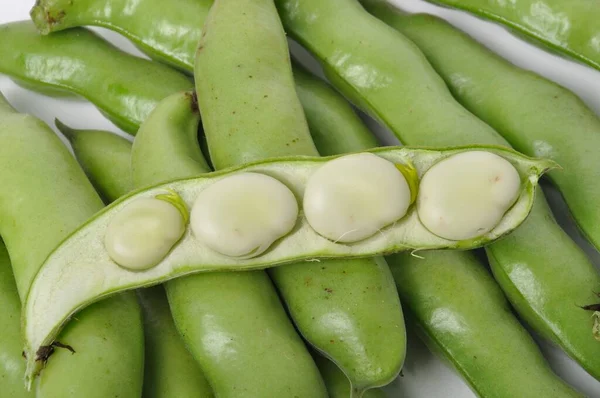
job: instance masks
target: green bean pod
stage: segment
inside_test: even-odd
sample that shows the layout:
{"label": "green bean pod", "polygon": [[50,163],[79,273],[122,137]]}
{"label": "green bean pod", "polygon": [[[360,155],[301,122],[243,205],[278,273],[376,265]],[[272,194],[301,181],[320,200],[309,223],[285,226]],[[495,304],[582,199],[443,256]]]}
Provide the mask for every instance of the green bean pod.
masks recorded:
{"label": "green bean pod", "polygon": [[540,156],[552,158],[560,164],[563,170],[548,175],[561,191],[579,227],[596,248],[600,248],[600,208],[594,203],[600,196],[600,189],[596,183],[600,162],[594,150],[600,147],[600,119],[572,92],[534,73],[520,69],[487,49],[468,36],[444,21],[431,15],[405,15],[386,4],[376,1],[369,3],[365,1],[376,16],[404,34],[416,43],[449,87],[456,99],[478,117],[493,127],[516,149],[531,156]]}
{"label": "green bean pod", "polygon": [[43,92],[70,92],[83,97],[91,102],[116,125],[131,134],[135,134],[140,125],[160,100],[175,92],[192,88],[193,84],[188,77],[165,66],[126,54],[86,29],[73,29],[46,36],[39,35],[31,21],[10,23],[0,26],[0,72],[7,75],[29,88]]}
{"label": "green bean pod", "polygon": [[93,25],[117,31],[129,39],[142,51],[155,60],[168,64],[187,72],[192,72],[195,53],[201,34],[202,25],[214,0],[172,0],[166,8],[162,0],[143,0],[132,3],[128,0],[37,0],[31,11],[31,18],[40,32],[45,34],[75,27]]}
{"label": "green bean pod", "polygon": [[[350,104],[331,87],[326,83],[312,75],[299,64],[295,62],[293,70],[297,93],[303,108],[313,141],[319,152],[323,156],[327,156],[355,152],[376,147],[378,146],[377,140],[363,123]],[[337,131],[346,131],[346,136],[340,136]]]}
{"label": "green bean pod", "polygon": [[513,314],[501,290],[485,268],[472,253],[430,251],[420,253],[423,259],[404,253],[387,257],[407,314],[407,321],[414,324],[419,335],[430,349],[444,359],[467,383],[479,397],[578,397],[582,396],[554,374],[535,342]]}
{"label": "green bean pod", "polygon": [[[57,136],[42,122],[30,116],[17,113],[0,97],[0,187],[0,231],[11,257],[12,265],[20,297],[26,297],[35,274],[51,250],[68,234],[101,208],[103,204],[82,171]],[[143,338],[141,314],[134,295],[127,293],[95,304],[78,314],[77,320],[70,323],[59,336],[58,341],[71,347],[75,353],[58,346],[35,355],[47,361],[37,386],[37,397],[94,397],[121,396],[132,397],[141,396],[143,367]]]}
{"label": "green bean pod", "polygon": [[[178,279],[166,283],[167,295],[176,325],[190,351],[200,365],[217,396],[283,396],[294,394],[304,397],[320,396],[324,395],[323,383],[314,364],[288,318],[266,273],[259,271],[240,273],[210,273]],[[194,97],[186,93],[174,95],[164,100],[144,124],[134,142],[132,157],[133,179],[136,186],[143,186],[167,180],[200,175],[209,171],[198,145],[197,133],[199,122],[199,116]]]}
{"label": "green bean pod", "polygon": [[547,0],[541,1],[529,0],[513,2],[492,2],[484,0],[427,0],[433,3],[466,11],[479,17],[499,23],[519,33],[536,43],[540,43],[550,49],[600,70],[600,27],[598,23],[600,19],[600,9],[596,1],[582,0]]}
{"label": "green bean pod", "polygon": [[[272,0],[264,0],[257,2],[243,1],[243,5],[217,0],[209,13],[196,59],[196,83],[203,124],[213,164],[218,169],[268,157],[296,155],[317,155],[299,99],[296,93],[288,53],[287,42]],[[396,377],[404,361],[406,338],[400,303],[388,268],[383,260],[366,259],[354,261],[334,261],[310,264],[300,263],[272,269],[270,273],[300,332],[314,347],[337,364],[349,378],[358,396],[365,390],[387,384]],[[245,40],[233,39],[230,31],[239,31]]]}
{"label": "green bean pod", "polygon": [[[163,287],[159,286],[136,291],[143,311],[145,336],[145,356],[143,396],[151,398],[192,397],[200,398],[213,396],[212,390],[198,365],[185,346],[174,324]],[[57,125],[70,141],[77,159],[98,192],[109,203],[128,193],[132,188],[131,154],[132,142],[115,134],[103,131],[91,130],[85,131],[72,129],[57,121]],[[173,133],[167,128],[164,132]]]}
{"label": "green bean pod", "polygon": [[[130,191],[132,186],[130,163],[131,142],[115,134],[109,135],[105,131],[93,130],[75,130],[64,124],[59,120],[55,120],[55,124],[61,133],[69,140],[79,164],[98,193],[103,199],[104,203],[108,204]],[[118,177],[113,177],[112,174],[119,172]]]}
{"label": "green bean pod", "polygon": [[28,391],[24,388],[23,381],[23,375],[25,371],[25,363],[22,356],[22,340],[20,330],[20,322],[21,306],[12,270],[9,255],[4,245],[0,240],[0,309],[0,362],[0,398],[18,398],[35,397],[34,392]]}
{"label": "green bean pod", "polygon": [[[278,0],[279,9],[288,32],[312,51],[323,64],[326,73],[335,86],[363,109],[384,123],[406,145],[444,146],[462,144],[495,144],[508,146],[508,142],[490,127],[475,117],[454,100],[446,85],[416,46],[401,34],[370,15],[355,0],[306,0],[294,9],[292,0]],[[597,302],[594,292],[600,288],[600,277],[583,252],[556,223],[542,194],[536,196],[536,201],[528,218],[521,227],[506,238],[485,247],[496,279],[519,313],[537,332],[558,343],[594,377],[600,377],[600,355],[595,354],[599,348],[592,334],[593,320],[588,313],[577,306]]]}
{"label": "green bean pod", "polygon": [[[414,324],[429,347],[447,361],[478,396],[523,397],[577,395],[553,374],[534,341],[511,313],[505,298],[493,279],[473,255],[467,252],[438,252],[428,251],[415,256],[408,252],[386,257],[391,269],[407,316],[407,322]],[[316,140],[319,151],[330,154],[340,154],[349,151],[365,150],[378,145],[375,137],[368,130],[356,129],[332,129],[327,131],[328,138]],[[326,375],[329,365],[324,360],[316,361],[322,373]],[[459,294],[457,286],[469,294]],[[475,303],[471,297],[478,297]]]}

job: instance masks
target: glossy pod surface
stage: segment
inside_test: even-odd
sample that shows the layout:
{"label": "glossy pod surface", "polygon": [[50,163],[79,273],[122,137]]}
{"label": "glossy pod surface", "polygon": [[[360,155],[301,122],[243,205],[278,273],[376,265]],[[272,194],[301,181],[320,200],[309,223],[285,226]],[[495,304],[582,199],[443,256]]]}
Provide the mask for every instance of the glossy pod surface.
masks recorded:
{"label": "glossy pod surface", "polygon": [[[407,316],[407,322],[415,325],[431,350],[446,360],[479,396],[516,397],[514,396],[535,397],[539,394],[552,396],[577,395],[556,377],[551,371],[534,341],[511,313],[505,298],[491,276],[470,252],[438,252],[428,251],[414,257],[410,252],[385,257],[391,269]],[[316,140],[319,151],[330,154],[338,154],[353,150],[364,150],[377,146],[377,141],[368,130],[356,129],[332,129],[327,131],[328,138]],[[332,365],[321,358],[317,362],[322,372],[328,372]]]}
{"label": "glossy pod surface", "polygon": [[[209,273],[172,280],[165,284],[170,307],[177,327],[187,347],[200,365],[216,394],[223,396],[237,396],[241,394],[257,397],[292,394],[309,397],[325,393],[321,378],[304,345],[291,324],[266,273],[260,271],[239,273]],[[209,171],[198,145],[197,136],[199,117],[193,96],[187,93],[172,95],[163,101],[144,124],[135,140],[132,153],[133,180],[138,187],[177,178],[198,176]]]}
{"label": "glossy pod surface", "polygon": [[[548,174],[563,194],[576,219],[591,241],[597,244],[599,211],[594,200],[600,193],[597,188],[597,174],[600,167],[594,148],[600,145],[600,120],[573,93],[541,77],[513,66],[450,25],[430,15],[405,15],[386,4],[376,1],[364,1],[367,8],[417,43],[436,69],[446,81],[456,98],[469,109],[498,130],[518,150],[536,156],[544,154],[560,162],[563,170]],[[521,316],[539,333],[560,346],[596,378],[600,378],[600,346],[591,334],[592,321],[589,313],[576,306],[596,303],[593,292],[600,290],[600,277],[581,251],[556,226],[549,214],[534,211],[525,225],[504,243],[500,242],[489,248],[488,253],[493,273],[511,302]]]}
{"label": "glossy pod surface", "polygon": [[[117,31],[133,41],[138,47],[152,58],[189,72],[193,70],[195,52],[201,36],[202,25],[214,0],[172,0],[169,7],[164,7],[163,0],[144,0],[132,2],[128,0],[38,0],[31,12],[31,18],[41,33],[45,34],[70,28],[91,25],[98,26]],[[153,21],[150,25],[147,21]]]}
{"label": "glossy pod surface", "polygon": [[83,97],[91,102],[116,125],[131,134],[135,134],[140,125],[158,102],[170,94],[178,91],[192,88],[193,84],[188,77],[167,67],[125,53],[105,41],[89,30],[77,28],[46,36],[40,36],[31,22],[24,21],[11,23],[0,26],[0,73],[6,74],[21,84],[40,92],[70,92]]}
{"label": "glossy pod surface", "polygon": [[428,0],[434,3],[467,11],[481,17],[495,21],[515,30],[529,38],[541,43],[551,49],[585,63],[600,70],[600,15],[600,8],[594,0],[521,0],[514,2],[508,2],[480,0]]}
{"label": "glossy pod surface", "polygon": [[[239,12],[239,6],[220,1],[213,6],[216,16],[205,23],[205,34],[196,59],[195,76],[204,128],[213,164],[217,169],[274,156],[319,155],[310,136],[309,126],[302,111],[301,103],[295,91],[286,39],[273,2],[259,1],[253,8],[262,8],[269,19],[252,17]],[[404,361],[406,341],[401,308],[391,275],[384,261],[363,260],[292,264],[271,270],[270,274],[298,329],[305,339],[318,350],[337,364],[351,381],[353,390],[360,396],[364,390],[389,383],[396,377]],[[233,40],[229,31],[241,31],[245,40]]]}
{"label": "glossy pod surface", "polygon": [[[357,2],[349,0],[306,1],[297,4],[290,0],[278,0],[278,7],[288,31],[317,56],[333,84],[360,107],[383,122],[406,145],[442,146],[473,143],[509,145],[500,135],[457,103],[445,84],[414,43],[390,27],[366,13]],[[576,329],[569,346],[577,345],[582,348],[570,352],[590,373],[598,375],[598,356],[588,355],[583,347],[591,345],[593,321],[589,314],[572,303],[595,303],[597,299],[593,292],[598,289],[598,274],[583,252],[556,223],[542,194],[538,196],[529,217],[523,225],[508,237],[486,247],[486,252],[503,291],[510,296],[523,317],[533,321],[531,326],[544,335],[561,331],[554,325],[569,325]],[[353,26],[361,26],[360,32]],[[534,294],[530,286],[536,286]],[[294,9],[293,3],[301,6]]]}
{"label": "glossy pod surface", "polygon": [[421,252],[422,259],[404,253],[387,257],[409,320],[415,324],[420,335],[433,352],[441,354],[479,397],[523,397],[534,398],[542,396],[563,397],[576,397],[581,396],[558,378],[549,367],[534,341],[513,314],[502,292],[482,264],[470,252]]}
{"label": "glossy pod surface", "polygon": [[[17,113],[0,98],[0,178],[2,189],[0,189],[0,231],[10,254],[20,297],[26,297],[34,276],[49,253],[64,237],[102,207],[102,202],[71,155],[55,134],[42,122],[30,116]],[[135,397],[141,395],[143,366],[143,340],[141,314],[134,295],[127,293],[95,304],[79,314],[76,322],[71,323],[59,336],[59,341],[77,351],[73,354],[66,349],[57,349],[50,357],[36,387],[38,397],[95,397],[120,396]],[[37,353],[30,353],[34,359]]]}
{"label": "glossy pod surface", "polygon": [[[212,390],[198,365],[185,346],[174,324],[163,286],[157,286],[152,288],[138,290],[137,294],[143,314],[144,322],[145,347],[143,396],[151,398],[167,398],[174,397],[207,398],[213,396]],[[104,199],[105,203],[109,203],[128,193],[132,187],[131,153],[132,143],[124,138],[105,131],[89,130],[73,130],[59,123],[62,131],[67,133],[77,159],[96,189]],[[191,121],[198,120],[192,116]]]}

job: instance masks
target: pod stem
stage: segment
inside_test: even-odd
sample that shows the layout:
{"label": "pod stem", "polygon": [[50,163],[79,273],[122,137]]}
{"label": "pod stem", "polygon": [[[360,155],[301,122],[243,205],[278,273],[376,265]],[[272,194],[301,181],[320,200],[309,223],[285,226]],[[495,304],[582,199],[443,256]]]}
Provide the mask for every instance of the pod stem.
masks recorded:
{"label": "pod stem", "polygon": [[417,197],[419,186],[419,179],[417,171],[413,164],[409,162],[405,164],[396,163],[395,166],[405,178],[409,186],[411,195],[410,204],[414,203]]}
{"label": "pod stem", "polygon": [[168,193],[160,194],[156,195],[155,199],[161,200],[171,204],[177,208],[183,218],[185,226],[189,221],[190,215],[185,203],[179,194],[172,190],[168,190]]}

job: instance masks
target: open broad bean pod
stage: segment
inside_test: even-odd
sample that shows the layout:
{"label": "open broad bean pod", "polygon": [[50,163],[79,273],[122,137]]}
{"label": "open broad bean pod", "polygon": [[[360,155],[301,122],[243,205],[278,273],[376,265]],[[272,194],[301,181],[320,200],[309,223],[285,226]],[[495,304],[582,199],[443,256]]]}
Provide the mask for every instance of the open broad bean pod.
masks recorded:
{"label": "open broad bean pod", "polygon": [[320,258],[358,258],[410,250],[435,249],[470,249],[486,244],[512,231],[527,217],[533,202],[536,184],[542,174],[557,165],[552,161],[529,158],[509,149],[490,145],[444,149],[427,149],[391,147],[342,156],[276,158],[216,172],[200,177],[175,181],[133,193],[105,208],[60,244],[45,262],[34,281],[24,306],[25,351],[28,359],[27,376],[30,380],[44,360],[42,353],[73,314],[90,304],[118,292],[157,284],[187,274],[210,271],[238,271],[267,268],[298,261],[316,261]]}

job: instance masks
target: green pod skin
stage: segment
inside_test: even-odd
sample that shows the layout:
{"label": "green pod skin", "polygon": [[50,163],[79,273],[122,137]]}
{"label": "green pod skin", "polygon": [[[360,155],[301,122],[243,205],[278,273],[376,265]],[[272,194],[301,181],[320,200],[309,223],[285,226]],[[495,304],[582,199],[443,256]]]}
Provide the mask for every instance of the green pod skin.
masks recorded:
{"label": "green pod skin", "polygon": [[[362,1],[370,11],[417,43],[433,65],[445,80],[456,98],[470,110],[494,127],[518,150],[534,156],[548,156],[557,161],[565,169],[549,174],[552,181],[559,187],[579,224],[597,248],[600,243],[600,212],[594,201],[600,194],[597,188],[597,172],[600,168],[594,149],[600,146],[600,119],[573,93],[531,72],[522,70],[499,57],[444,21],[430,15],[406,15],[377,0]],[[592,325],[589,313],[577,307],[598,302],[593,293],[600,290],[600,276],[583,254],[554,224],[552,219],[538,211],[515,233],[522,239],[508,251],[517,238],[514,233],[506,243],[499,242],[488,250],[493,273],[511,302],[521,316],[539,333],[561,347],[570,356],[580,363],[591,375],[600,380],[600,346],[590,332]],[[538,261],[531,261],[529,251],[535,248]],[[519,258],[530,258],[526,263]],[[531,286],[536,286],[534,295]]]}
{"label": "green pod skin", "polygon": [[[185,346],[174,324],[163,287],[158,286],[137,291],[143,314],[145,337],[145,356],[143,396],[150,398],[164,398],[177,397],[204,398],[213,396],[212,390],[198,365]],[[98,192],[109,203],[131,191],[132,187],[131,155],[132,143],[124,138],[108,132],[93,130],[85,131],[72,129],[57,121],[57,125],[70,141],[77,159]]]}
{"label": "green pod skin", "polygon": [[175,92],[192,88],[193,84],[188,77],[165,66],[126,54],[102,39],[91,31],[78,28],[46,36],[39,35],[31,21],[10,23],[0,26],[0,73],[6,74],[31,89],[47,93],[54,91],[70,92],[83,97],[91,102],[116,125],[125,131],[134,134],[150,112],[160,100]]}
{"label": "green pod skin", "polygon": [[535,42],[540,43],[554,51],[600,70],[600,12],[597,2],[588,0],[521,0],[514,2],[506,2],[482,0],[427,0],[433,3],[466,11],[482,18],[488,19],[506,26]]}
{"label": "green pod skin", "polygon": [[[234,6],[227,1],[217,0],[208,16],[196,60],[196,85],[203,124],[213,165],[219,169],[269,157],[293,155],[318,155],[296,92],[284,33],[272,0],[236,2]],[[360,397],[365,390],[387,384],[397,376],[403,364],[406,350],[406,336],[400,303],[389,268],[383,259],[363,259],[295,264],[272,268],[269,273],[283,298],[290,314],[303,337],[319,351],[338,365],[351,381],[354,394]],[[313,95],[320,98],[320,103],[339,107],[339,97],[331,100],[332,93],[320,94],[313,90]],[[308,82],[305,74],[303,84],[318,84]],[[239,33],[232,39],[234,31]]]}
{"label": "green pod skin", "polygon": [[[194,57],[201,34],[202,25],[214,0],[179,0],[171,1],[169,7],[165,7],[163,0],[146,0],[136,1],[134,6],[130,0],[37,0],[31,11],[31,18],[40,32],[44,34],[80,26],[98,26],[116,31],[128,38],[142,51],[153,59],[170,65],[187,72],[193,72]],[[146,21],[152,21],[151,25]]]}
{"label": "green pod skin", "polygon": [[[348,379],[338,366],[321,355],[314,353],[313,357],[325,381],[328,393],[330,398],[347,398],[352,396],[351,385]],[[385,398],[385,393],[380,389],[371,389],[364,392],[362,396],[364,398]]]}
{"label": "green pod skin", "polygon": [[24,388],[23,379],[23,375],[25,372],[25,363],[22,356],[22,342],[20,330],[20,325],[21,305],[14,279],[9,256],[4,244],[0,240],[0,358],[0,384],[2,387],[0,390],[0,398],[26,398],[35,396],[34,392],[28,391]]}
{"label": "green pod skin", "polygon": [[[296,8],[291,8],[292,0],[278,0],[280,12],[289,32],[311,50],[324,65],[325,70],[335,86],[363,109],[384,122],[405,145],[422,145],[440,147],[451,145],[486,144],[509,146],[508,142],[490,127],[463,108],[453,98],[444,82],[436,73],[416,46],[397,31],[371,16],[355,0],[305,0]],[[495,278],[518,312],[538,333],[559,344],[591,374],[598,379],[600,375],[600,355],[595,355],[599,347],[592,334],[593,320],[588,312],[577,307],[597,302],[594,292],[600,290],[600,277],[584,253],[556,223],[543,194],[538,194],[528,219],[516,230],[505,238],[487,246],[486,250]]]}
{"label": "green pod skin", "polygon": [[[130,167],[131,155],[131,142],[115,134],[108,134],[104,131],[94,130],[76,130],[69,127],[58,120],[54,121],[59,130],[70,142],[77,160],[92,184],[96,190],[103,199],[104,203],[108,204],[125,194],[131,191],[132,184]],[[118,178],[112,177],[115,172],[119,172]]]}
{"label": "green pod skin", "polygon": [[[511,313],[506,300],[494,280],[472,254],[467,252],[429,251],[422,254],[423,260],[407,253],[386,257],[391,269],[409,321],[415,325],[428,345],[450,363],[479,396],[526,397],[576,395],[552,373],[533,339]],[[378,146],[377,140],[368,130],[356,129],[330,129],[328,140],[316,140],[319,151],[333,155],[364,150]],[[316,362],[324,375],[330,367],[323,359]],[[459,328],[453,328],[452,320],[458,320]],[[464,292],[469,294],[457,294],[457,285]],[[472,297],[477,297],[477,303],[473,302]]]}
{"label": "green pod skin", "polygon": [[549,397],[572,397],[581,396],[553,373],[535,342],[512,313],[511,309],[502,292],[482,264],[469,252],[453,252],[430,251],[420,253],[424,260],[405,253],[387,257],[409,320],[415,325],[419,335],[433,352],[438,354],[450,364],[479,397],[521,397],[526,398]]}
{"label": "green pod skin", "polygon": [[548,175],[563,195],[577,223],[583,232],[596,247],[600,249],[600,209],[594,201],[600,196],[600,188],[597,183],[597,174],[600,169],[600,161],[594,150],[600,146],[600,119],[572,92],[534,73],[519,68],[490,51],[470,37],[439,18],[425,14],[408,16],[380,2],[373,2],[373,13],[391,26],[397,29],[415,42],[450,88],[455,98],[478,117],[496,129],[517,150],[531,156],[551,158],[559,163],[563,169]]}
{"label": "green pod skin", "polygon": [[[298,63],[294,63],[293,71],[297,94],[303,107],[313,141],[320,154],[324,156],[355,152],[376,147],[378,146],[377,140],[363,123],[350,104],[331,87],[326,83],[312,75]],[[335,131],[346,131],[346,136],[341,136]]]}
{"label": "green pod skin", "polygon": [[[188,348],[201,367],[218,397],[274,397],[283,396],[316,397],[326,395],[323,382],[303,343],[293,328],[266,273],[262,271],[237,273],[209,273],[177,279],[164,284],[175,323]],[[140,187],[178,178],[196,176],[210,171],[199,148],[197,136],[199,116],[195,98],[186,92],[165,98],[144,124],[134,142],[132,157],[133,179],[136,186]]]}
{"label": "green pod skin", "polygon": [[163,286],[156,286],[151,288],[141,289],[137,292],[144,314],[144,321],[146,341],[146,357],[144,379],[144,397],[153,398],[164,398],[179,397],[202,398],[214,397],[213,391],[198,364],[185,346],[175,326]]}
{"label": "green pod skin", "polygon": [[[67,149],[53,132],[39,120],[28,115],[17,113],[0,97],[0,182],[5,189],[0,189],[0,231],[9,251],[20,297],[26,296],[36,272],[52,249],[67,235],[102,207],[102,202]],[[67,397],[140,397],[142,390],[143,366],[143,337],[141,313],[134,294],[122,294],[95,304],[84,310],[62,332],[58,340],[76,350],[74,355],[66,349],[57,348],[48,361],[39,379],[36,396],[44,398]]]}

